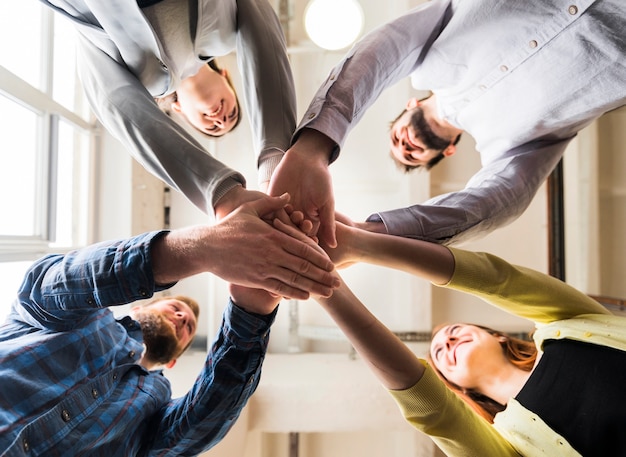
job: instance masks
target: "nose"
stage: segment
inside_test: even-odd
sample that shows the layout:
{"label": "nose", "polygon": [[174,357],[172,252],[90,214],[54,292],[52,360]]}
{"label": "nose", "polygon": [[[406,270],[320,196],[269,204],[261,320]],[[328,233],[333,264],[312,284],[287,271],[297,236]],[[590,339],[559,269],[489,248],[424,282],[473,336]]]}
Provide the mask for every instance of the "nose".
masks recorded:
{"label": "nose", "polygon": [[456,336],[448,336],[446,340],[446,346],[449,350],[451,347],[458,339]]}
{"label": "nose", "polygon": [[223,129],[225,125],[226,121],[226,117],[224,114],[224,116],[219,118],[215,118],[213,121],[216,127]]}
{"label": "nose", "polygon": [[177,311],[175,314],[177,320],[180,321],[184,326],[187,322],[188,318],[186,314],[180,311]]}

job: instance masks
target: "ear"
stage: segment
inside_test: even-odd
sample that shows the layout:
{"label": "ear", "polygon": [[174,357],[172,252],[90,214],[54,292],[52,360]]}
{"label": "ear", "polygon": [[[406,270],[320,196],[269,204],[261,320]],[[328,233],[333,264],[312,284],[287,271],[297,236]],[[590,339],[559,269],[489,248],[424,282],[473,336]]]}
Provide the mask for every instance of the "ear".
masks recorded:
{"label": "ear", "polygon": [[408,100],[406,106],[404,107],[408,110],[415,108],[419,106],[420,106],[420,100],[417,98],[412,98]]}
{"label": "ear", "polygon": [[175,365],[177,361],[177,359],[174,359],[172,360],[166,364],[165,365],[166,368],[169,369],[173,368]]}
{"label": "ear", "polygon": [[449,157],[455,154],[457,150],[455,145],[451,144],[445,149],[444,148],[443,154],[445,157]]}
{"label": "ear", "polygon": [[171,109],[175,112],[179,114],[181,113],[181,108],[180,103],[177,99],[176,101],[171,103]]}

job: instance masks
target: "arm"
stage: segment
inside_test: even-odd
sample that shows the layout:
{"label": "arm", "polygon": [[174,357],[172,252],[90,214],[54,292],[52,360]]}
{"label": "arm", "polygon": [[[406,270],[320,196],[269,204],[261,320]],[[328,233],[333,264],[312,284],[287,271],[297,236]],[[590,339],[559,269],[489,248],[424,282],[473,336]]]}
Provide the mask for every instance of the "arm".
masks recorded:
{"label": "arm", "polygon": [[518,316],[540,323],[548,323],[553,321],[571,318],[583,314],[611,314],[608,310],[590,297],[556,278],[528,268],[512,265],[500,258],[486,253],[476,253],[452,248],[456,266],[454,274],[446,287],[474,295],[493,305]]}
{"label": "arm", "polygon": [[254,147],[257,154],[260,185],[266,187],[275,168],[289,146],[296,123],[296,101],[294,83],[281,25],[269,1],[265,0],[237,0],[237,54],[238,66],[242,74],[244,99],[252,128]]}
{"label": "arm", "polygon": [[609,314],[606,309],[583,293],[555,278],[528,268],[512,265],[500,258],[486,253],[478,253],[446,247],[433,243],[390,235],[373,233],[344,225],[337,225],[338,249],[327,251],[337,265],[363,262],[393,268],[418,276],[433,283],[474,295],[497,307],[535,322],[549,322],[582,314]]}
{"label": "arm", "polygon": [[[266,315],[252,314],[231,302],[225,310],[221,327],[209,353],[203,370],[199,375],[190,391],[182,397],[171,401],[155,421],[152,436],[156,437],[149,447],[150,455],[194,456],[212,447],[223,438],[235,422],[249,399],[256,389],[260,380],[262,363],[266,353],[269,340],[270,327],[275,317],[275,310]],[[261,311],[276,308],[276,299],[273,306],[264,300],[248,302],[244,300],[241,304]]]}
{"label": "arm", "polygon": [[355,349],[363,358],[372,371],[387,389],[398,390],[408,389],[420,380],[424,372],[424,366],[408,347],[401,341],[372,314],[358,299],[343,282],[330,298],[317,298],[317,300],[336,323],[346,336]]}
{"label": "arm", "polygon": [[358,262],[367,263],[400,270],[438,284],[446,284],[451,278],[454,272],[455,265],[453,256],[448,248],[440,245],[428,242],[368,231],[344,224],[338,223],[336,229],[338,243],[337,248],[332,249],[324,246],[329,255],[338,268]]}
{"label": "arm", "polygon": [[396,400],[405,419],[417,429],[430,436],[449,455],[496,456],[519,456],[510,444],[486,421],[468,407],[465,403],[446,387],[427,364],[416,357],[414,353],[364,307],[344,283],[330,298],[317,300],[331,316],[369,367]]}
{"label": "arm", "polygon": [[441,30],[449,4],[448,0],[426,3],[407,14],[373,31],[360,40],[347,55],[330,73],[328,78],[315,95],[294,137],[295,141],[276,170],[270,184],[270,194],[279,195],[286,191],[292,195],[295,209],[305,211],[305,217],[320,226],[319,238],[330,246],[334,246],[334,203],[328,166],[337,156],[350,129],[357,124],[366,111],[375,101],[384,89],[406,77],[419,66],[421,55]]}
{"label": "arm", "polygon": [[538,141],[521,146],[504,154],[498,159],[486,165],[470,179],[463,190],[438,196],[418,205],[379,213],[368,218],[368,222],[382,221],[388,233],[395,235],[425,240],[447,245],[483,236],[496,229],[506,225],[516,219],[529,205],[540,187],[558,163],[570,139],[556,142]]}
{"label": "arm", "polygon": [[233,188],[246,185],[243,176],[215,159],[187,132],[158,108],[152,96],[128,69],[114,60],[84,37],[79,35],[79,68],[81,80],[92,109],[102,123],[128,150],[139,163],[170,186],[180,191],[203,212],[213,215],[215,203]]}

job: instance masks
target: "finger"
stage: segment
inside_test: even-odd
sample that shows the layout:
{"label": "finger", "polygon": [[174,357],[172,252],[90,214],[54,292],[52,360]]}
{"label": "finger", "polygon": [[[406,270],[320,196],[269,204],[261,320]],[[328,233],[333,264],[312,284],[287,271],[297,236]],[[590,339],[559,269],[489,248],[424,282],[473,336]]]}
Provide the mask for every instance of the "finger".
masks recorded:
{"label": "finger", "polygon": [[288,204],[290,197],[288,193],[285,193],[280,196],[274,197],[260,198],[256,200],[252,201],[247,204],[249,208],[257,214],[261,218],[267,218],[271,216],[279,210],[283,209]]}
{"label": "finger", "polygon": [[285,269],[278,276],[283,279],[274,278],[274,280],[269,280],[268,283],[271,284],[267,290],[270,294],[283,296],[287,299],[293,299],[304,300],[309,299],[311,295],[315,296],[330,297],[334,289],[339,286],[339,279],[334,277],[333,280],[337,285],[334,287],[329,287],[319,283],[301,275],[295,274],[291,270]]}

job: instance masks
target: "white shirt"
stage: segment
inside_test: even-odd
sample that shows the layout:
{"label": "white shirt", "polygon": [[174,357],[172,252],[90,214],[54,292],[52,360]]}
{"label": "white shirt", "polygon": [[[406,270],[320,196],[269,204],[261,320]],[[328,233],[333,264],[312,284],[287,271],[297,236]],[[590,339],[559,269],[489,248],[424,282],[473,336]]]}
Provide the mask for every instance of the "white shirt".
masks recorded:
{"label": "white shirt", "polygon": [[567,144],[578,131],[604,113],[626,103],[626,3],[622,0],[433,0],[365,36],[331,72],[331,76],[319,90],[299,126],[319,130],[341,146],[351,128],[385,88],[410,75],[415,89],[430,90],[437,95],[439,114],[452,124],[466,131],[476,140],[483,167],[461,191],[436,197],[423,204],[379,213],[368,220],[383,220],[389,233],[448,244],[484,234],[515,219],[526,209],[539,187],[558,162]]}

